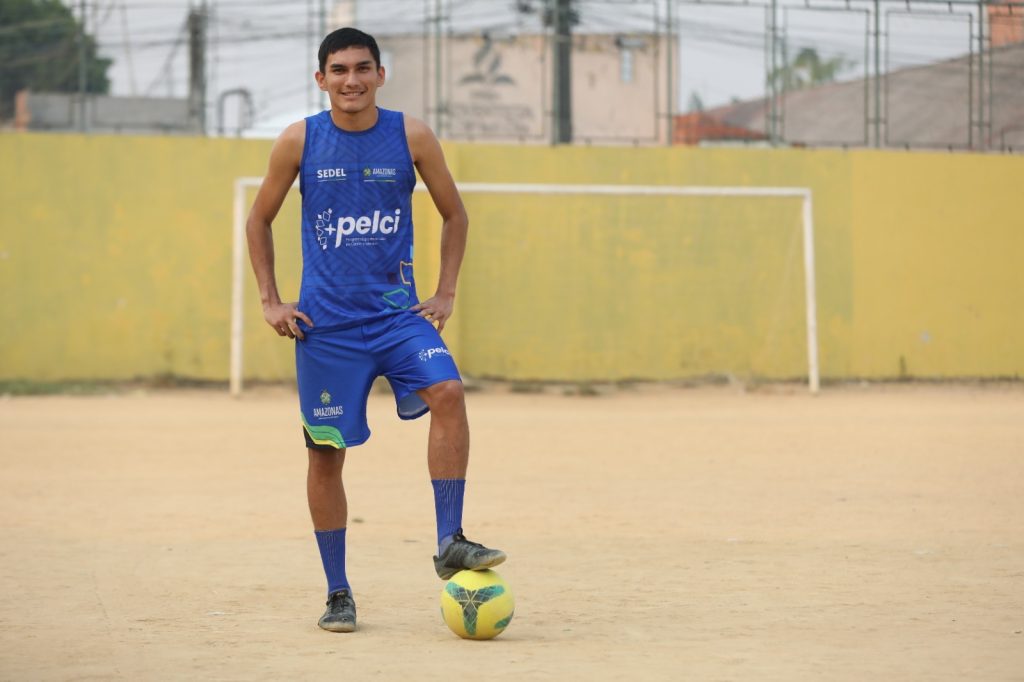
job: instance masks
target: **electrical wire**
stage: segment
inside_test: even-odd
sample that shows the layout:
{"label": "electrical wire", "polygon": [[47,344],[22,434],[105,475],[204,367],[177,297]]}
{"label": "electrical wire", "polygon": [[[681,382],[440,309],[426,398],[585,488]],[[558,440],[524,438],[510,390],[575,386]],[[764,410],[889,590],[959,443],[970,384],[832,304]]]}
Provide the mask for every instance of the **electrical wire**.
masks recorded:
{"label": "electrical wire", "polygon": [[[259,118],[299,109],[287,100],[309,92],[309,59],[303,58],[313,30],[305,2],[298,11],[275,0],[215,0],[208,15],[208,32],[217,37],[207,65],[219,82],[256,90]],[[651,33],[660,36],[672,35],[687,64],[699,61],[747,63],[763,80],[766,37],[765,12],[771,0],[575,0],[581,22],[573,29],[579,34]],[[137,90],[135,68],[151,71],[146,64],[161,63],[143,93],[150,95],[160,84],[186,80],[187,65],[182,48],[188,44],[188,26],[182,22],[172,35],[160,14],[191,11],[184,1],[91,0],[94,19],[89,31],[107,56],[123,52],[128,67],[132,93]],[[947,3],[882,0],[886,18],[886,69],[895,70],[956,58],[950,49],[949,35],[961,35],[963,54],[976,49],[977,3],[973,0],[951,0]],[[789,54],[794,55],[804,48],[814,49],[823,60],[841,58],[868,71],[871,64],[865,64],[865,39],[871,32],[862,12],[875,6],[871,0],[777,0],[786,19],[785,36]],[[542,22],[543,0],[536,0],[532,15],[516,11],[515,1],[448,0],[441,5],[445,40],[486,32],[504,35],[551,33]],[[373,32],[391,36],[432,34],[433,0],[376,0],[358,5],[358,24]],[[929,86],[905,85],[908,94],[922,94],[916,88],[943,96],[967,90],[967,66],[944,67],[964,74],[962,79],[935,79]],[[6,67],[27,68],[69,51],[65,44],[41,53],[10,54]],[[0,26],[0,37],[20,30],[45,29],[71,21],[65,18],[28,21]],[[251,86],[255,82],[279,83],[288,80],[291,73],[301,84],[259,90]],[[849,9],[849,19],[815,20],[817,15],[827,11],[842,16]],[[993,98],[1008,97],[1007,86],[997,85]],[[673,3],[673,23],[668,25],[667,1]],[[717,79],[705,89],[724,90]],[[860,69],[852,65],[844,72],[855,76]],[[280,57],[295,52],[295,59]]]}

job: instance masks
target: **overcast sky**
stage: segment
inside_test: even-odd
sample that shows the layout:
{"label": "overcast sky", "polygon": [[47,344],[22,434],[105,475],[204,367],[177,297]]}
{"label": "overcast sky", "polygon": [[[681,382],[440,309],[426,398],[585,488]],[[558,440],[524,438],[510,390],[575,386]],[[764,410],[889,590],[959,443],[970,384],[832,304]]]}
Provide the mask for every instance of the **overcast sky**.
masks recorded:
{"label": "overcast sky", "polygon": [[[320,8],[335,9],[340,17],[354,15],[354,24],[372,33],[421,32],[436,0],[320,0],[208,0],[213,16],[209,34],[208,85],[211,124],[215,125],[217,97],[229,89],[244,87],[253,92],[256,108],[256,127],[262,134],[275,135],[286,123],[320,109],[312,77],[320,34]],[[685,109],[694,93],[709,107],[735,99],[763,97],[765,76],[765,8],[754,6],[712,6],[677,2],[673,16],[680,45],[676,81],[679,109]],[[114,95],[185,96],[188,54],[184,24],[189,7],[199,3],[186,0],[87,0],[88,29],[100,38],[103,54],[115,60],[110,72]],[[909,13],[905,2],[887,3],[883,25],[889,36],[889,48],[881,56],[894,68],[956,56],[969,51],[974,9],[969,7],[950,13],[946,5],[914,3]],[[849,64],[843,79],[864,75],[865,56],[866,0],[814,0],[815,9],[805,8],[803,0],[780,0],[779,22],[785,26],[790,55],[808,45],[826,57],[843,57]],[[619,32],[665,30],[667,0],[581,0],[581,32]],[[539,16],[516,13],[514,0],[443,0],[457,32],[491,31],[496,33],[539,30]],[[234,101],[227,102],[225,119],[235,121]],[[79,0],[64,0],[78,12]],[[329,17],[328,29],[336,27]]]}

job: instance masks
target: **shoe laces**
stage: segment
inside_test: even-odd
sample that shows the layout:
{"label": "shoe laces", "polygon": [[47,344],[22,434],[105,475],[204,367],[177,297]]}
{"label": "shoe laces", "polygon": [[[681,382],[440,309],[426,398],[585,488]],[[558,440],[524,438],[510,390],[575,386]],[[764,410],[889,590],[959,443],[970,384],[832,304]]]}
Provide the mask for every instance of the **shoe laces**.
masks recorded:
{"label": "shoe laces", "polygon": [[452,537],[452,543],[459,542],[468,544],[475,547],[483,547],[483,545],[479,543],[468,540],[463,533],[461,527]]}
{"label": "shoe laces", "polygon": [[326,603],[327,606],[333,608],[342,608],[348,603],[352,602],[352,597],[350,591],[346,589],[339,590],[330,594]]}

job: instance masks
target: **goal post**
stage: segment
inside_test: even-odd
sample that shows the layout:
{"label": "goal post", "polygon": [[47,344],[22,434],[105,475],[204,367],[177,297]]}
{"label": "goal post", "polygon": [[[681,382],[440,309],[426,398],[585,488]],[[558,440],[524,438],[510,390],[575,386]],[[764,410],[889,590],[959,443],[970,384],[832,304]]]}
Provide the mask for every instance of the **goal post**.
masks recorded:
{"label": "goal post", "polygon": [[[518,183],[493,183],[471,182],[457,185],[461,194],[593,195],[616,196],[737,197],[792,198],[801,200],[801,225],[803,249],[808,386],[811,393],[818,393],[820,386],[816,301],[814,232],[811,188],[802,187],[754,187],[578,184]],[[259,186],[263,179],[259,177],[238,177],[234,184],[230,357],[230,391],[233,396],[241,395],[243,380],[243,342],[245,258],[245,201],[247,189]],[[415,191],[425,191],[425,186],[418,184]]]}

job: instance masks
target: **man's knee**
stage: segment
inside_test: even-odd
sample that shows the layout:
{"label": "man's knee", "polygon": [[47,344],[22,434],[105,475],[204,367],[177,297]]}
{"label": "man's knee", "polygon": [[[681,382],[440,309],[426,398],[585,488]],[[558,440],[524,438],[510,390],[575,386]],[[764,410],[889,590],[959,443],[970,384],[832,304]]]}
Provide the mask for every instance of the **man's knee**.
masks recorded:
{"label": "man's knee", "polygon": [[422,391],[421,395],[433,414],[443,415],[462,412],[465,404],[463,382],[456,380],[448,380],[434,385]]}
{"label": "man's knee", "polygon": [[309,467],[309,471],[311,475],[319,477],[331,477],[340,475],[343,466],[345,455],[345,449],[324,449],[308,448]]}

